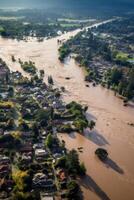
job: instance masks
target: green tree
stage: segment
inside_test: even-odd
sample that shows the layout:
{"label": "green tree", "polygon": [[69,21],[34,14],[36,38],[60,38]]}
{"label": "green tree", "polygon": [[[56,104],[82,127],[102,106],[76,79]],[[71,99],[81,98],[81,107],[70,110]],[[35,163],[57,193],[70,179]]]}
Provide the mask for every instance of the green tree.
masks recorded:
{"label": "green tree", "polygon": [[66,165],[70,173],[77,174],[79,173],[79,168],[80,164],[79,161],[79,157],[77,151],[73,149],[74,150],[72,150],[67,154],[66,161]]}
{"label": "green tree", "polygon": [[50,109],[45,109],[45,110],[41,108],[41,109],[38,110],[36,116],[37,121],[40,122],[43,120],[47,121],[51,119],[52,116],[51,112],[53,111]]}
{"label": "green tree", "polygon": [[90,130],[94,129],[94,128],[96,124],[96,123],[92,120],[90,121],[88,127],[89,125]]}
{"label": "green tree", "polygon": [[37,139],[39,135],[39,128],[37,123],[35,123],[37,122],[33,123],[32,127],[32,131],[34,135],[34,138]]}
{"label": "green tree", "polygon": [[45,144],[47,148],[51,148],[53,144],[53,138],[51,134],[49,133],[45,141]]}
{"label": "green tree", "polygon": [[39,196],[37,193],[36,195],[30,192],[25,192],[25,193],[20,191],[17,191],[13,192],[12,196],[12,200],[40,200]]}
{"label": "green tree", "polygon": [[77,131],[83,132],[85,128],[89,127],[88,126],[88,122],[85,120],[81,119],[77,118],[79,119],[76,119],[73,123],[76,128],[77,129],[79,130]]}
{"label": "green tree", "polygon": [[40,77],[43,78],[44,78],[45,74],[44,70],[40,70]]}
{"label": "green tree", "polygon": [[13,129],[15,127],[14,118],[13,120],[12,118],[8,120],[7,125],[8,130],[9,129]]}
{"label": "green tree", "polygon": [[48,76],[48,83],[51,85],[55,84],[54,83],[52,76]]}
{"label": "green tree", "polygon": [[13,63],[14,62],[16,61],[16,60],[13,54],[11,58]]}
{"label": "green tree", "polygon": [[122,71],[116,67],[112,69],[111,74],[111,82],[112,84],[116,84],[117,85],[121,79],[122,77]]}
{"label": "green tree", "polygon": [[75,182],[77,181],[72,181],[74,180],[70,181],[67,185],[68,192],[67,197],[70,199],[77,199],[79,190],[79,185]]}
{"label": "green tree", "polygon": [[79,170],[80,175],[85,175],[86,173],[86,168],[83,162],[82,164],[81,162]]}
{"label": "green tree", "polygon": [[14,93],[14,91],[13,87],[9,87],[8,92],[9,92],[9,96],[12,97],[13,97]]}
{"label": "green tree", "polygon": [[66,168],[66,156],[64,156],[59,159],[57,161],[55,165],[55,167]]}
{"label": "green tree", "polygon": [[19,123],[19,127],[21,131],[28,131],[29,130],[29,126],[24,120],[20,120]]}

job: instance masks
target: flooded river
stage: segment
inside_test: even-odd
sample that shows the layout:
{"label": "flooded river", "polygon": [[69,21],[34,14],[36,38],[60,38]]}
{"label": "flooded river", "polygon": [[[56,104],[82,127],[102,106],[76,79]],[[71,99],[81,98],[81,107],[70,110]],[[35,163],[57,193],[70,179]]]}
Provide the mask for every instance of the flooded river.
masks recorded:
{"label": "flooded river", "polygon": [[[83,147],[83,153],[80,153],[80,159],[85,163],[87,170],[87,176],[81,182],[83,194],[85,200],[128,200],[134,200],[134,128],[127,123],[134,123],[134,108],[130,107],[124,107],[121,99],[114,96],[113,92],[101,87],[102,86],[93,87],[91,84],[89,88],[85,87],[84,76],[84,70],[75,63],[73,59],[68,58],[64,64],[61,64],[58,59],[58,49],[57,38],[46,40],[44,42],[40,43],[33,41],[26,42],[0,38],[0,57],[4,59],[12,70],[18,70],[24,73],[21,69],[19,63],[12,63],[11,56],[15,55],[15,59],[20,58],[24,61],[31,60],[35,62],[39,69],[44,69],[46,76],[52,75],[57,86],[65,86],[66,92],[63,97],[66,102],[74,100],[89,106],[87,117],[96,121],[96,128],[92,131],[87,130],[82,134],[60,135],[60,137],[66,141],[66,145],[69,149]],[[94,151],[99,147],[103,147],[107,149],[109,153],[109,159],[106,164],[99,161],[95,156]],[[63,35],[58,38],[67,40],[69,37],[73,36],[81,30],[77,30]],[[66,80],[65,77],[70,77],[70,80]]]}

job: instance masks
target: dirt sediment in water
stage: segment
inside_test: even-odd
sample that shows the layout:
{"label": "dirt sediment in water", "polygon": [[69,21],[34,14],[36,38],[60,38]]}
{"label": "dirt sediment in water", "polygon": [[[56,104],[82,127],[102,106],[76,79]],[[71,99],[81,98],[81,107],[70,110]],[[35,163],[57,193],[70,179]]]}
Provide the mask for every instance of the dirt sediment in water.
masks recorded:
{"label": "dirt sediment in water", "polygon": [[[43,41],[45,42],[40,43],[33,41],[26,42],[0,38],[0,56],[9,66],[13,71],[18,70],[26,75],[21,68],[18,62],[13,63],[11,59],[12,54],[17,59],[21,58],[22,61],[27,61],[31,60],[35,62],[39,69],[45,69],[45,81],[48,75],[52,75],[55,81],[55,84],[59,86],[64,86],[66,91],[63,96],[63,99],[67,102],[74,100],[89,106],[87,117],[96,121],[96,125],[95,130],[91,131],[87,130],[82,134],[77,133],[68,135],[62,135],[62,139],[65,140],[66,144],[69,149],[82,147],[83,153],[80,153],[80,160],[85,163],[87,170],[87,176],[82,180],[80,182],[82,186],[83,194],[85,200],[96,200],[100,199],[105,200],[111,199],[112,200],[134,200],[134,162],[133,158],[134,152],[134,127],[129,125],[134,123],[134,109],[131,107],[124,107],[122,100],[114,96],[113,92],[100,86],[93,87],[92,84],[89,84],[90,87],[85,87],[84,76],[84,72],[82,68],[79,68],[72,58],[67,59],[65,63],[60,63],[58,59],[58,49],[57,38]],[[107,149],[109,153],[109,158],[108,162],[104,164],[95,156],[94,152],[99,146]],[[59,39],[67,39],[71,36],[75,35],[78,31],[65,34],[59,37]],[[67,81],[66,77],[71,77],[71,79]]]}

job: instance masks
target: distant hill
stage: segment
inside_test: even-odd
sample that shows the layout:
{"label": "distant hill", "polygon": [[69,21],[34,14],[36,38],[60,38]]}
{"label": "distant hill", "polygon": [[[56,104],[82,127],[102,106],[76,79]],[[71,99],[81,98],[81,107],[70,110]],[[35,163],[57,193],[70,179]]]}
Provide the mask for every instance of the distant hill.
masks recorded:
{"label": "distant hill", "polygon": [[134,11],[134,1],[132,0],[11,0],[13,1],[7,0],[0,0],[0,8],[41,8],[48,9],[52,11],[67,12],[77,12],[75,13],[82,15],[80,14],[103,15],[108,14],[112,15],[115,14],[115,15],[120,12]]}

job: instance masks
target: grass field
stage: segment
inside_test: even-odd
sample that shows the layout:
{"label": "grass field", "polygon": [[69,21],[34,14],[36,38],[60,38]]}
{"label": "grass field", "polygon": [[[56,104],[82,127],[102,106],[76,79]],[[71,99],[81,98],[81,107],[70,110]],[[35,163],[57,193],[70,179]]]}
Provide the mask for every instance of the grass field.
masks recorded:
{"label": "grass field", "polygon": [[130,58],[127,56],[130,56],[126,53],[120,52],[116,55],[116,59],[119,60],[126,60],[126,61]]}
{"label": "grass field", "polygon": [[4,30],[2,26],[0,26],[0,32],[2,32]]}
{"label": "grass field", "polygon": [[68,23],[61,23],[60,25],[65,28],[66,27],[80,27],[80,24]]}
{"label": "grass field", "polygon": [[18,17],[10,17],[0,16],[0,20],[6,20],[4,21],[13,20],[17,20],[25,18],[24,16]]}

